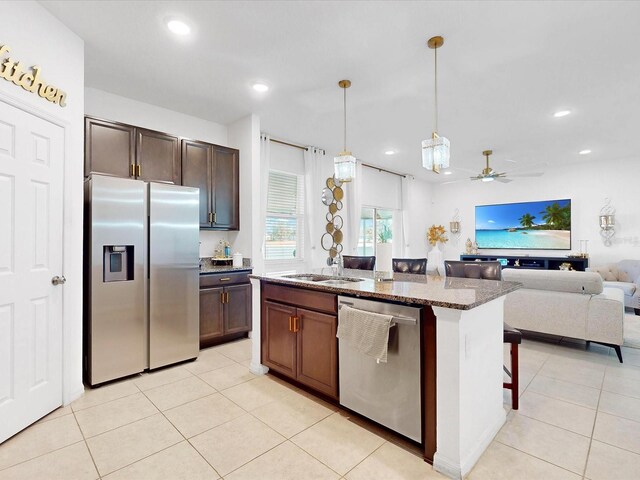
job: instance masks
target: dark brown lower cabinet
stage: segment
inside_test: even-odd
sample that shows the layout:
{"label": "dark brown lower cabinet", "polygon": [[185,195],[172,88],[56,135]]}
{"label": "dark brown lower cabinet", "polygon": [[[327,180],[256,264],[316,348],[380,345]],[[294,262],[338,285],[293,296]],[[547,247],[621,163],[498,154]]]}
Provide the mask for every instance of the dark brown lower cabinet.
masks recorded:
{"label": "dark brown lower cabinet", "polygon": [[219,336],[223,335],[223,318],[224,310],[222,300],[223,288],[202,288],[200,291],[200,340],[201,344]]}
{"label": "dark brown lower cabinet", "polygon": [[[335,302],[335,296],[331,300],[328,294],[268,285],[263,291],[268,296],[274,297],[281,301],[263,298],[262,311],[262,363],[272,369],[333,398],[338,399],[338,357],[336,333],[337,325],[337,315],[331,311]],[[318,304],[322,308],[328,304],[327,313],[303,308],[309,304],[316,305],[316,301],[311,299],[317,295],[325,295]],[[280,302],[302,302],[308,304],[288,305]]]}
{"label": "dark brown lower cabinet", "polygon": [[239,274],[238,273],[228,274],[200,275],[200,348],[236,338],[251,330],[252,291],[247,272]]}

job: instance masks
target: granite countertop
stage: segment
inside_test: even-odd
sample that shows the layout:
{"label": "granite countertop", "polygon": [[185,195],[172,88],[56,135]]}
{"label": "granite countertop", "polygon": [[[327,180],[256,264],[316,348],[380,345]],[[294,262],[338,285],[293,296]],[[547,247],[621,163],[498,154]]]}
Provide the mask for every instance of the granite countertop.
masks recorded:
{"label": "granite countertop", "polygon": [[[419,275],[394,273],[394,281],[374,281],[372,271],[345,269],[343,277],[360,278],[364,280],[343,285],[332,285],[314,281],[297,278],[288,278],[282,275],[268,274],[254,274],[249,277],[272,283],[299,287],[339,294],[406,303],[436,306],[461,310],[468,310],[505,295],[521,287],[521,283],[513,282],[459,278],[451,277],[447,278],[436,275]],[[311,272],[314,275],[327,275],[326,268],[323,272],[319,270]]]}
{"label": "granite countertop", "polygon": [[249,272],[254,268],[250,265],[244,265],[241,267],[234,267],[231,265],[219,265],[215,264],[210,258],[201,258],[200,265],[200,274],[217,274],[233,272],[239,272],[244,271]]}

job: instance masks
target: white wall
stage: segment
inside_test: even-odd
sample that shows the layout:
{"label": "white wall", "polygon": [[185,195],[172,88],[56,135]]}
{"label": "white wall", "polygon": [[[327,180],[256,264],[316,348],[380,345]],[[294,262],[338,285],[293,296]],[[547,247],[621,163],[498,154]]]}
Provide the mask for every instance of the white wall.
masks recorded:
{"label": "white wall", "polygon": [[[260,185],[252,182],[257,169],[258,179],[260,178],[260,118],[255,115],[249,115],[228,126],[228,146],[239,149],[240,153],[239,181],[240,195],[240,230],[236,232],[227,232],[227,239],[231,244],[233,252],[240,252],[245,257],[251,258],[255,265],[256,260],[262,243],[254,239],[254,233],[259,231],[259,210],[259,203],[255,204],[255,197],[259,197],[258,193],[254,195],[254,185]],[[209,232],[201,232],[201,248],[207,242],[206,248],[210,249],[208,242],[216,237]]]}
{"label": "white wall", "polygon": [[192,139],[227,146],[228,132],[227,126],[128,98],[93,88],[87,87],[85,91],[85,114],[108,120],[117,121]]}
{"label": "white wall", "polygon": [[63,400],[65,404],[82,394],[82,227],[84,136],[83,132],[84,96],[84,42],[34,1],[22,2],[4,1],[2,5],[2,30],[0,34],[0,42],[12,47],[11,56],[28,66],[39,65],[44,79],[49,83],[57,86],[67,93],[66,108],[55,105],[4,80],[0,81],[0,100],[4,98],[17,101],[59,121],[65,128],[64,238],[63,274],[67,279],[63,294],[64,309],[63,328]]}
{"label": "white wall", "polygon": [[404,182],[408,189],[404,196],[406,205],[404,217],[404,226],[406,237],[404,256],[408,258],[425,258],[430,248],[426,239],[427,230],[434,222],[434,217],[432,209],[432,203],[433,185],[418,179],[409,178]]}
{"label": "white wall", "polygon": [[[518,178],[507,184],[464,181],[460,183],[435,186],[433,197],[434,223],[441,223],[447,227],[456,207],[460,210],[462,231],[458,246],[447,243],[444,249],[445,259],[456,259],[464,250],[464,243],[467,237],[474,239],[475,205],[570,198],[572,202],[572,252],[579,252],[581,240],[589,240],[590,265],[594,266],[626,258],[640,258],[640,207],[638,199],[638,179],[640,175],[640,159],[629,159],[616,161],[598,162],[588,162],[578,165],[559,166],[541,177],[533,178]],[[612,206],[616,207],[616,233],[611,247],[605,247],[599,234],[598,215],[606,197],[610,197]],[[523,254],[551,256],[564,256],[570,251],[518,250],[489,250],[481,253],[500,254]]]}

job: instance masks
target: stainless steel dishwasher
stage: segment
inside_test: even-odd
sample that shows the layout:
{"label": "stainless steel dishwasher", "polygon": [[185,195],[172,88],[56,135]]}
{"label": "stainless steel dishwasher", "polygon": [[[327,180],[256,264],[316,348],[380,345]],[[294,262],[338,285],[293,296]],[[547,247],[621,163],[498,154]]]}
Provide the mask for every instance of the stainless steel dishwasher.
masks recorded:
{"label": "stainless steel dishwasher", "polygon": [[388,356],[388,363],[379,363],[373,358],[357,351],[339,339],[339,370],[340,404],[417,442],[422,442],[420,354],[420,309],[402,305],[338,296],[338,306],[346,305],[352,308],[376,313],[393,315],[392,326],[389,333]]}

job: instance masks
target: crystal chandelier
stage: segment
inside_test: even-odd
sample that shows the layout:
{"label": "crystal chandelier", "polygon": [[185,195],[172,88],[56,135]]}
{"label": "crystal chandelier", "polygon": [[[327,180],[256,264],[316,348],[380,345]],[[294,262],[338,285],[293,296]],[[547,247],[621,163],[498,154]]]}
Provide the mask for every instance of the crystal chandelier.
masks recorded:
{"label": "crystal chandelier", "polygon": [[349,182],[355,177],[356,169],[356,159],[347,148],[347,144],[346,140],[347,136],[346,100],[346,89],[351,86],[351,80],[342,80],[338,82],[339,87],[343,89],[344,117],[344,147],[342,152],[340,152],[338,156],[334,157],[334,172],[336,178],[343,182]]}
{"label": "crystal chandelier", "polygon": [[443,45],[444,39],[440,35],[429,39],[427,43],[428,47],[434,50],[434,71],[435,125],[435,129],[430,138],[422,141],[422,153],[423,167],[439,174],[440,170],[449,167],[450,151],[450,143],[447,138],[439,136],[437,132],[438,126],[438,112],[437,89],[437,49]]}

